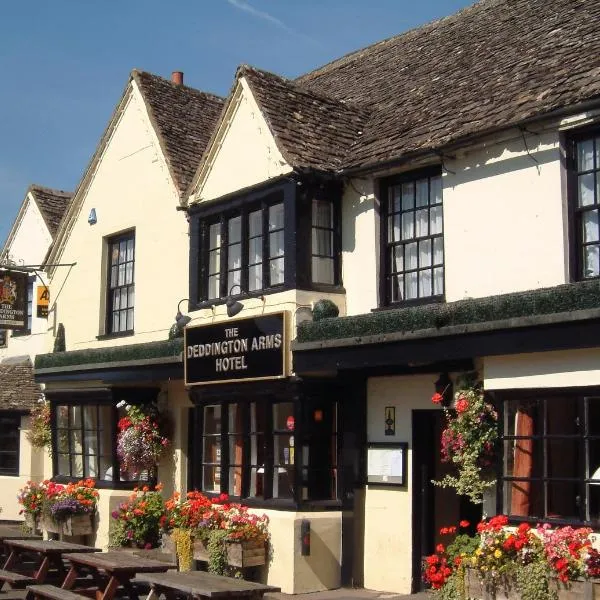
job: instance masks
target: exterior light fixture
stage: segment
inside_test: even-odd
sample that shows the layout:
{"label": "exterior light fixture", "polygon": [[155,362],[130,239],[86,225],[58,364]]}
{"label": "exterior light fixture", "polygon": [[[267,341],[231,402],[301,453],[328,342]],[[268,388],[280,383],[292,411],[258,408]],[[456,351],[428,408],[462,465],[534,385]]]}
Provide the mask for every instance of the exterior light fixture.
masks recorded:
{"label": "exterior light fixture", "polygon": [[211,302],[207,301],[199,303],[200,304],[193,303],[188,299],[183,299],[179,301],[177,313],[175,317],[175,325],[178,332],[182,332],[186,325],[191,321],[191,316],[182,314],[181,309],[181,304],[184,302],[188,302],[191,308],[196,310],[205,309],[209,308],[214,310],[213,304]]}
{"label": "exterior light fixture", "polygon": [[436,393],[439,393],[442,397],[442,405],[446,407],[451,406],[453,397],[453,384],[447,372],[442,372],[434,384]]}
{"label": "exterior light fixture", "polygon": [[98,222],[97,221],[96,209],[92,207],[88,216],[88,221],[89,225],[94,225]]}
{"label": "exterior light fixture", "polygon": [[232,297],[231,293],[233,289],[237,287],[240,288],[240,292],[244,291],[239,284],[233,284],[230,289],[226,301],[227,313],[228,317],[232,317],[240,313],[243,308],[243,304]]}

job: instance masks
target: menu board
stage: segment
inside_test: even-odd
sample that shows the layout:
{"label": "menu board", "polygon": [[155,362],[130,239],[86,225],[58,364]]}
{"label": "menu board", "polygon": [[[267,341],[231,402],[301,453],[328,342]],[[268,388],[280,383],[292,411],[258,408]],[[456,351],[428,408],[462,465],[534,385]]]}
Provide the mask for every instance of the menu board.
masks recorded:
{"label": "menu board", "polygon": [[367,448],[367,484],[406,486],[406,466],[408,443],[397,443],[393,444],[379,443],[370,443]]}

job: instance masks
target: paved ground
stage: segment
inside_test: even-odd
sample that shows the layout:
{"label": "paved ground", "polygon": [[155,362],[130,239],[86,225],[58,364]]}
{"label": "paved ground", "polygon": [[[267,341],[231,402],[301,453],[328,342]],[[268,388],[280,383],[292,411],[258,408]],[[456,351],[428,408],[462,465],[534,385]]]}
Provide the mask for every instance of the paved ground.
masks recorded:
{"label": "paved ground", "polygon": [[263,597],[267,600],[366,600],[433,600],[433,596],[431,592],[422,592],[410,595],[401,595],[392,593],[380,592],[359,588],[341,588],[339,589],[326,591],[292,595],[280,593],[274,594],[268,594]]}

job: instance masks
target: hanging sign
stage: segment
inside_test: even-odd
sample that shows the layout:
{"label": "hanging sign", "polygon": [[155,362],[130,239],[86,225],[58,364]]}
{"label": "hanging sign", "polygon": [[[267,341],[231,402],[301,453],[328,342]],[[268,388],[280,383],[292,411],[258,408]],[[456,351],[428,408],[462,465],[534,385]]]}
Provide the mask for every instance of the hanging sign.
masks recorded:
{"label": "hanging sign", "polygon": [[27,328],[27,314],[26,310],[28,279],[27,273],[8,270],[0,270],[0,327],[5,329],[24,330]]}
{"label": "hanging sign", "polygon": [[244,381],[281,378],[287,376],[286,359],[287,353],[285,313],[281,312],[252,318],[229,320],[214,324],[186,327],[184,337],[184,362],[185,384],[189,386],[221,383],[235,381]]}
{"label": "hanging sign", "polygon": [[49,288],[45,286],[37,286],[37,318],[48,318],[49,298],[50,300]]}

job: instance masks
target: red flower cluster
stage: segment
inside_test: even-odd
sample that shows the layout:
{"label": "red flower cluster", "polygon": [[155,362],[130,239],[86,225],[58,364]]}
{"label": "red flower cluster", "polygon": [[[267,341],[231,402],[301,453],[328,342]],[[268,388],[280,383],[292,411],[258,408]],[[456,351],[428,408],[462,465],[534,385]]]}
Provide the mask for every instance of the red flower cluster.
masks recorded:
{"label": "red flower cluster", "polygon": [[476,527],[478,532],[501,531],[508,523],[508,517],[505,515],[498,515],[493,517],[486,521],[485,520],[478,523]]}
{"label": "red flower cluster", "polygon": [[442,544],[438,544],[436,548],[436,553],[425,558],[425,563],[426,563],[423,576],[425,581],[430,584],[433,589],[440,589],[445,584],[452,573],[452,568],[448,565],[448,561],[445,555],[445,549]]}
{"label": "red flower cluster", "polygon": [[462,396],[460,396],[456,402],[456,410],[459,414],[463,413],[467,411],[469,407],[469,403],[467,399]]}
{"label": "red flower cluster", "polygon": [[441,404],[443,400],[443,398],[442,394],[438,393],[435,393],[432,397],[432,402],[436,404]]}

